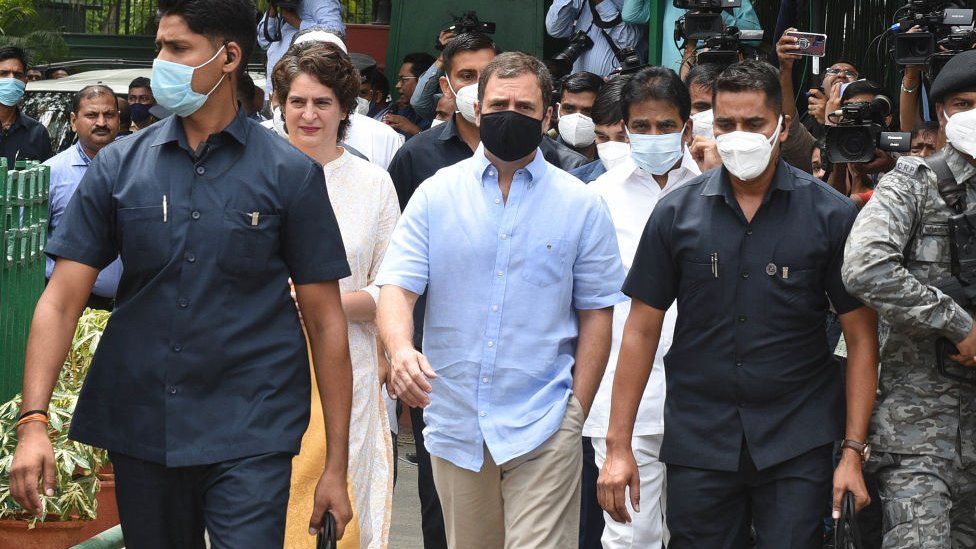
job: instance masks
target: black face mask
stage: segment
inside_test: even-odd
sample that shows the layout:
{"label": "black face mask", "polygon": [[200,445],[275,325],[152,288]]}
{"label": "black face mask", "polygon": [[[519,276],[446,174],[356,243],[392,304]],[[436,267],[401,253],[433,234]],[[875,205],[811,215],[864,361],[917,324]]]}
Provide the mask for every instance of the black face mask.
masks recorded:
{"label": "black face mask", "polygon": [[480,138],[486,149],[501,160],[509,162],[515,161],[525,157],[532,153],[542,140],[542,121],[514,111],[508,110],[481,115],[480,123]]}

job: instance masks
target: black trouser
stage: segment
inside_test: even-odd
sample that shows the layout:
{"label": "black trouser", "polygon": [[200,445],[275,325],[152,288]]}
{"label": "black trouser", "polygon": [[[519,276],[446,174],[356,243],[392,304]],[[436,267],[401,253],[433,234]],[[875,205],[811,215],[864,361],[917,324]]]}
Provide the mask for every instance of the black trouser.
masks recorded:
{"label": "black trouser", "polygon": [[110,453],[116,480],[116,495],[125,544],[128,549],[204,549],[204,528],[214,549],[261,548],[282,547],[289,495],[292,455],[285,453],[266,454],[208,465],[170,468],[158,463],[146,461],[115,453]]}
{"label": "black trouser", "polygon": [[410,413],[415,442],[418,465],[418,488],[421,505],[421,524],[425,549],[447,549],[446,535],[442,510],[439,498],[436,491],[433,478],[430,455],[424,445],[423,430],[425,426],[422,408],[411,408]]}
{"label": "black trouser", "polygon": [[734,472],[708,470],[667,464],[667,523],[670,533],[669,549],[736,549],[748,547],[751,523],[756,533],[756,547],[760,549],[818,549],[822,547],[824,531],[823,512],[831,497],[833,444],[824,445],[761,471],[757,470],[743,441],[739,470]]}
{"label": "black trouser", "polygon": [[581,495],[579,545],[580,549],[598,549],[602,547],[601,538],[605,525],[603,511],[598,501],[596,486],[599,475],[599,470],[596,465],[595,454],[590,437],[582,437],[583,459],[581,483]]}

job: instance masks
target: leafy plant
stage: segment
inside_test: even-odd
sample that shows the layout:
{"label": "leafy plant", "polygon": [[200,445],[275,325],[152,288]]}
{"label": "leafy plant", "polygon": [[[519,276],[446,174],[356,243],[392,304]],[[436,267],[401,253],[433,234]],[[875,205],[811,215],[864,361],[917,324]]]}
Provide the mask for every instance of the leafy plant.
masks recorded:
{"label": "leafy plant", "polygon": [[9,476],[17,441],[16,424],[21,407],[21,394],[0,406],[0,519],[16,519],[29,520],[32,526],[38,521],[61,520],[91,520],[95,518],[97,509],[96,497],[99,487],[97,472],[108,462],[106,452],[68,439],[68,432],[80,389],[109,316],[108,312],[87,310],[80,319],[70,351],[54,390],[49,408],[50,434],[55,456],[56,470],[55,496],[40,495],[45,508],[40,518],[29,516],[13,499],[10,493]]}

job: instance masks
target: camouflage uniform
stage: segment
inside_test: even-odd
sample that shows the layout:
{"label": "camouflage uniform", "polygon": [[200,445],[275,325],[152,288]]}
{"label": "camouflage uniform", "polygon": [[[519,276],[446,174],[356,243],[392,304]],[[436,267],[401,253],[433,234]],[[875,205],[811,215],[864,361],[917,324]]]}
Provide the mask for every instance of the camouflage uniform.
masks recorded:
{"label": "camouflage uniform", "polygon": [[[886,548],[946,548],[951,547],[976,548],[976,387],[941,376],[936,365],[935,345],[939,336],[958,342],[966,336],[974,323],[971,314],[931,284],[950,274],[950,252],[947,220],[953,213],[938,194],[936,175],[919,158],[901,157],[894,171],[884,176],[854,225],[846,245],[843,278],[849,291],[875,310],[891,325],[891,332],[882,349],[878,399],[872,418],[869,438],[874,455],[869,466],[878,470]],[[946,159],[957,181],[967,181],[967,208],[976,207],[976,169],[959,153],[947,145]]]}

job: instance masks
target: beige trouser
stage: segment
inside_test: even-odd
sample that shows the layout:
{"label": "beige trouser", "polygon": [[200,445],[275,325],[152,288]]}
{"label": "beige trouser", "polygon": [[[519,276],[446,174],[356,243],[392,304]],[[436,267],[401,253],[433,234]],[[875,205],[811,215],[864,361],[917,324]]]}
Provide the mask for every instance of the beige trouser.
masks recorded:
{"label": "beige trouser", "polygon": [[500,465],[495,464],[486,446],[484,453],[484,463],[479,473],[458,467],[450,462],[432,455],[433,476],[443,511],[448,544],[453,549],[562,549],[576,547],[578,543],[582,458],[580,439],[585,414],[574,395],[570,400],[560,429],[535,450]]}

